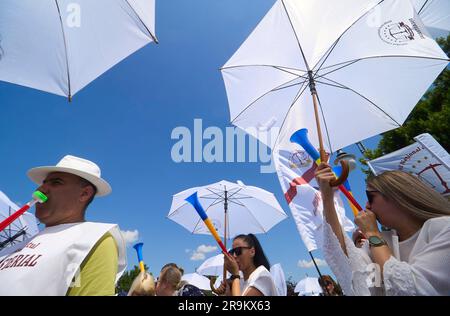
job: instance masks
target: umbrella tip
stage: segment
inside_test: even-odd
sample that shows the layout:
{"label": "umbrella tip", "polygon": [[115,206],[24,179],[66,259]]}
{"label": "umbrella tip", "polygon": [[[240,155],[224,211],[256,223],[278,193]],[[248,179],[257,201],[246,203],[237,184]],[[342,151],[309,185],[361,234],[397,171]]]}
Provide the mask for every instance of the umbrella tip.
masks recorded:
{"label": "umbrella tip", "polygon": [[243,186],[245,186],[245,184],[240,180],[238,180],[236,181],[238,185]]}

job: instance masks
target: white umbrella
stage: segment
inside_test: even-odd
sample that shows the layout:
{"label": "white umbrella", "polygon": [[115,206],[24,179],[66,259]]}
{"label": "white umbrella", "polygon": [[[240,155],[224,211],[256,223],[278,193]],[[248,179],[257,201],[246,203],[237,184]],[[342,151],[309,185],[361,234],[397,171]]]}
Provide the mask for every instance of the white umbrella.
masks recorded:
{"label": "white umbrella", "polygon": [[294,290],[295,293],[299,293],[299,296],[312,296],[317,295],[323,292],[323,291],[319,283],[317,278],[307,277],[298,282]]}
{"label": "white umbrella", "polygon": [[207,278],[197,273],[189,273],[191,274],[186,274],[182,276],[182,280],[183,280],[192,285],[193,285],[202,290],[211,290],[210,285],[210,280]]}
{"label": "white umbrella", "polygon": [[218,276],[223,272],[223,268],[224,262],[223,254],[219,254],[217,255],[209,258],[204,261],[196,270],[197,273],[202,275],[213,276]]}
{"label": "white umbrella", "polygon": [[282,268],[280,263],[279,263],[272,265],[270,268],[270,272],[274,281],[277,290],[278,296],[286,296],[287,294],[287,286],[284,272]]}
{"label": "white umbrella", "polygon": [[450,31],[450,0],[411,0],[416,10],[433,37],[447,36]]}
{"label": "white umbrella", "polygon": [[[448,58],[435,41],[428,36],[410,1],[398,0],[318,0],[312,1],[278,0],[252,33],[224,66],[221,70],[225,81],[232,123],[273,148],[278,144],[289,146],[291,135],[300,128],[308,128],[311,143],[315,146],[320,144],[319,135],[323,137],[323,149],[330,152],[400,126],[434,80],[448,64]],[[261,134],[272,128],[278,138],[277,142],[263,138]],[[322,133],[317,133],[318,125],[322,128]],[[313,102],[309,93],[313,93]]]}
{"label": "white umbrella", "polygon": [[[7,247],[11,246],[17,243],[30,238],[38,233],[38,228],[36,219],[34,215],[30,213],[26,213],[21,216],[9,226],[0,232],[0,250]],[[0,191],[0,222],[8,217],[13,213],[20,208],[8,198],[4,193]]]}
{"label": "white umbrella", "polygon": [[[209,230],[190,203],[184,200],[196,191],[199,200],[220,236],[230,238],[239,234],[246,234],[251,233],[256,234],[268,232],[272,227],[287,217],[287,216],[272,193],[257,187],[244,185],[242,182],[238,183],[234,183],[223,180],[222,181],[201,187],[192,188],[181,192],[173,196],[172,205],[167,217],[181,225],[194,234],[210,234]],[[225,214],[227,219],[226,236],[225,233]]]}
{"label": "white umbrella", "polygon": [[[241,181],[234,183],[223,180],[219,182],[201,187],[191,188],[174,195],[169,213],[168,218],[176,222],[184,227],[193,234],[210,234],[209,230],[194,208],[185,199],[190,196],[195,192],[208,217],[211,221],[219,235],[224,238],[224,244],[226,248],[227,237],[228,238],[241,234],[246,234],[251,233],[256,234],[268,232],[272,227],[287,217],[287,216],[272,193],[257,187],[244,185]],[[227,273],[223,267],[223,274]]]}
{"label": "white umbrella", "polygon": [[1,0],[0,5],[0,80],[9,82],[45,91],[70,98],[81,89],[117,63],[145,45],[156,40],[154,29],[155,19],[155,0],[19,0]]}

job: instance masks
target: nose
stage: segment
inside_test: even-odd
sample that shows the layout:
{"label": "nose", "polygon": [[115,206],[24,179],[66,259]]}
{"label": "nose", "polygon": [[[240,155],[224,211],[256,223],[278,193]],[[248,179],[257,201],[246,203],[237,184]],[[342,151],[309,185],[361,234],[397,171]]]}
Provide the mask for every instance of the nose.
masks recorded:
{"label": "nose", "polygon": [[47,195],[49,191],[49,186],[47,184],[43,183],[36,189],[39,191]]}

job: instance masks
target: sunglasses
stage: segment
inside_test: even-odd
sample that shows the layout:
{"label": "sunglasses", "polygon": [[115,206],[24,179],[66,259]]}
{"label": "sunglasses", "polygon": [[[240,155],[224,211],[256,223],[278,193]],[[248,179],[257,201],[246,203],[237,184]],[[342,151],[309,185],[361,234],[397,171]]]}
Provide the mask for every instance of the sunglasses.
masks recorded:
{"label": "sunglasses", "polygon": [[380,193],[379,191],[375,190],[366,190],[366,194],[368,201],[369,204],[372,204],[373,202],[374,194],[372,193]]}
{"label": "sunglasses", "polygon": [[234,248],[229,251],[230,255],[234,255],[239,256],[242,254],[242,250],[245,249],[251,249],[251,247],[237,247],[235,248]]}

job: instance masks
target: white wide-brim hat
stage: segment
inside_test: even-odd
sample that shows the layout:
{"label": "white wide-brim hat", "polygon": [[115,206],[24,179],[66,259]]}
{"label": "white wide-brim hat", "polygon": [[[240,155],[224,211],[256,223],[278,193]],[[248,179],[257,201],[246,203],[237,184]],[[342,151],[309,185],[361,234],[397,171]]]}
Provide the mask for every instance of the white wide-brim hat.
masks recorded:
{"label": "white wide-brim hat", "polygon": [[33,168],[28,170],[27,174],[30,179],[37,184],[41,185],[49,173],[56,172],[62,172],[76,175],[90,182],[96,187],[97,191],[96,196],[104,196],[109,194],[112,190],[108,182],[101,178],[101,171],[98,165],[88,160],[70,155],[67,155],[61,159],[56,166],[45,166]]}

